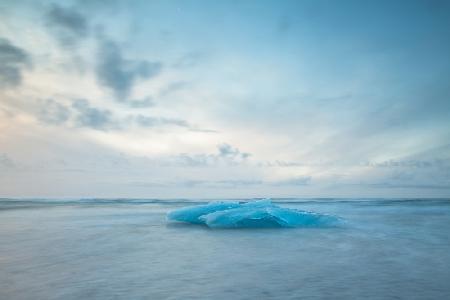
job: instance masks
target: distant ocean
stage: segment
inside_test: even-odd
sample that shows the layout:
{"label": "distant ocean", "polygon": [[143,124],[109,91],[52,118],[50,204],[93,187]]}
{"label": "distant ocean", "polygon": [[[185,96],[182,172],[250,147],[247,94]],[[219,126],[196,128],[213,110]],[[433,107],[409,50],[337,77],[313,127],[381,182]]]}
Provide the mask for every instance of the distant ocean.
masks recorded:
{"label": "distant ocean", "polygon": [[[346,224],[335,228],[255,229],[227,229],[215,230],[200,226],[166,222],[166,212],[185,206],[201,204],[208,201],[190,200],[125,199],[88,199],[60,200],[38,199],[26,200],[0,199],[0,299],[155,299],[410,299],[450,299],[450,199],[272,199],[280,206],[336,215],[344,219]],[[253,199],[238,199],[245,202]]]}

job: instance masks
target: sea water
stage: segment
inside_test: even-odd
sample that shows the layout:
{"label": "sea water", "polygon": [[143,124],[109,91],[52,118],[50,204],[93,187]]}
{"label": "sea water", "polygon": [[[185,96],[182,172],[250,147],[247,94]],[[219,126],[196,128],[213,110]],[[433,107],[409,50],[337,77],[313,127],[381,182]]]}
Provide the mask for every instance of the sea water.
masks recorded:
{"label": "sea water", "polygon": [[[205,204],[209,201],[189,200],[119,199],[48,200],[44,199],[24,200],[1,199],[0,204],[0,299],[295,299],[450,299],[450,199],[272,199],[277,206],[337,216],[345,220],[345,226],[321,228],[273,228],[211,229],[206,226],[167,222],[166,213],[182,207]],[[250,201],[253,199],[238,199],[234,201]]]}

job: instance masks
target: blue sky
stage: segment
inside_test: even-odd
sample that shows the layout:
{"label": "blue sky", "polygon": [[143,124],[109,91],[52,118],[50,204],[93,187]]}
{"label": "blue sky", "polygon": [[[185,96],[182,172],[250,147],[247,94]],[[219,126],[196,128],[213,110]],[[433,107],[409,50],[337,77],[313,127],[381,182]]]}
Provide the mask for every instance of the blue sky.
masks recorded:
{"label": "blue sky", "polygon": [[53,1],[0,1],[0,197],[161,197],[165,198],[288,197],[450,197],[450,2],[436,1]]}

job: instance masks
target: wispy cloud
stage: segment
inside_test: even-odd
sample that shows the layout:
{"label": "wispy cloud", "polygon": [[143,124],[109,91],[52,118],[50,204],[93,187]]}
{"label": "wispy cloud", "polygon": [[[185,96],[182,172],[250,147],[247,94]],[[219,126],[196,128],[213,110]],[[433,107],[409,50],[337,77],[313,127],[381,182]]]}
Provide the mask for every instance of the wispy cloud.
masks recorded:
{"label": "wispy cloud", "polygon": [[237,148],[235,148],[230,145],[226,143],[225,143],[218,145],[219,155],[221,157],[227,158],[235,160],[235,159],[244,160],[251,156],[251,154],[250,153],[242,152]]}
{"label": "wispy cloud", "polygon": [[71,114],[69,107],[60,103],[59,103],[52,99],[46,99],[41,105],[38,117],[41,121],[54,125],[59,125],[65,123],[69,118]]}
{"label": "wispy cloud", "polygon": [[188,128],[190,126],[187,121],[179,119],[166,118],[160,117],[154,117],[141,115],[137,115],[134,119],[136,123],[140,126],[145,127],[152,127],[170,125]]}
{"label": "wispy cloud", "polygon": [[399,168],[397,167],[406,168],[428,168],[436,166],[442,165],[443,161],[441,160],[387,160],[389,161],[375,162],[369,162],[365,164],[368,166],[383,168]]}
{"label": "wispy cloud", "polygon": [[127,101],[126,104],[133,108],[145,108],[154,106],[155,104],[152,97],[149,96],[142,99],[132,99]]}
{"label": "wispy cloud", "polygon": [[14,87],[19,86],[22,82],[22,73],[25,68],[31,66],[31,57],[25,50],[18,47],[11,43],[8,39],[0,38],[0,87]]}
{"label": "wispy cloud", "polygon": [[75,119],[75,124],[80,127],[87,127],[93,129],[100,130],[104,130],[115,129],[119,127],[119,124],[113,120],[112,113],[110,110],[105,109],[101,109],[94,107],[92,107],[86,99],[76,99],[72,105],[73,109],[77,112]]}
{"label": "wispy cloud", "polygon": [[384,182],[380,182],[382,183],[378,183],[358,184],[361,186],[373,188],[388,189],[425,189],[450,190],[450,183],[448,184],[419,184],[421,183],[413,184],[400,184]]}
{"label": "wispy cloud", "polygon": [[296,178],[291,180],[271,181],[262,180],[242,179],[211,180],[185,180],[163,181],[154,182],[150,181],[145,181],[131,182],[128,184],[143,187],[174,187],[199,188],[197,187],[218,189],[223,188],[225,189],[240,188],[269,187],[290,186],[305,186],[309,184],[310,178],[305,182],[299,183]]}
{"label": "wispy cloud", "polygon": [[47,26],[62,46],[69,47],[75,44],[89,35],[89,26],[86,17],[74,8],[72,7],[64,7],[57,4],[52,4],[47,12],[45,16]]}
{"label": "wispy cloud", "polygon": [[189,154],[183,153],[173,157],[172,161],[176,165],[184,165],[194,167],[203,167],[222,163],[228,165],[236,165],[246,163],[251,154],[246,152],[242,152],[237,148],[225,143],[217,145],[217,152],[208,154],[200,153],[202,154]]}
{"label": "wispy cloud", "polygon": [[200,63],[201,61],[205,59],[207,55],[205,53],[197,51],[193,51],[181,56],[173,65],[173,67],[178,68],[188,68],[193,67]]}
{"label": "wispy cloud", "polygon": [[158,96],[163,97],[164,97],[171,94],[181,90],[189,86],[189,83],[185,81],[174,81],[176,82],[171,82],[160,91]]}
{"label": "wispy cloud", "polygon": [[[33,112],[36,118],[44,124],[53,125],[64,125],[68,127],[77,127],[88,128],[93,130],[110,131],[125,131],[131,127],[148,128],[176,127],[191,131],[210,132],[207,130],[203,130],[193,126],[186,120],[155,115],[153,116],[141,114],[121,114],[116,111],[93,105],[92,102],[86,99],[54,99],[51,98],[37,101],[37,111]],[[233,155],[237,155],[239,153],[231,152],[225,154],[231,157]],[[135,108],[139,108],[141,104],[135,104]],[[147,99],[135,101],[139,101],[147,102]],[[67,102],[71,102],[71,105],[66,105]],[[150,104],[151,99],[148,99],[149,103]]]}
{"label": "wispy cloud", "polygon": [[281,186],[285,185],[302,186],[308,185],[311,183],[312,179],[312,177],[310,176],[297,176],[295,177],[286,179],[273,182],[272,184]]}
{"label": "wispy cloud", "polygon": [[145,60],[133,60],[125,58],[120,47],[114,41],[104,38],[100,38],[99,42],[100,44],[97,55],[98,61],[96,68],[96,75],[99,83],[105,87],[112,91],[117,101],[126,103],[131,92],[138,79],[149,79],[159,74],[162,68],[162,62],[152,62]]}
{"label": "wispy cloud", "polygon": [[3,153],[4,154],[0,154],[0,166],[3,168],[7,168],[7,169],[15,167],[16,164],[15,163],[8,155]]}

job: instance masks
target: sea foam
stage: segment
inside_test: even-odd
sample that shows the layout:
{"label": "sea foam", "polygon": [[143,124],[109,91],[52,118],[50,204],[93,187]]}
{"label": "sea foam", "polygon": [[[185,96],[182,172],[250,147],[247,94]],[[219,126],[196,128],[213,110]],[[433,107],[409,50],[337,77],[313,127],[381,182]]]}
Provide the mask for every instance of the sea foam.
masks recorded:
{"label": "sea foam", "polygon": [[204,224],[211,228],[250,228],[273,227],[331,227],[337,225],[340,219],[335,216],[287,208],[283,208],[275,205],[269,200],[262,200],[243,203],[235,202],[211,202],[205,205],[201,205],[182,208],[168,213],[167,218],[172,221],[186,222],[196,224]]}

